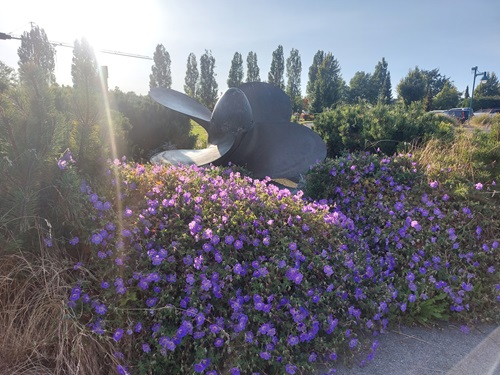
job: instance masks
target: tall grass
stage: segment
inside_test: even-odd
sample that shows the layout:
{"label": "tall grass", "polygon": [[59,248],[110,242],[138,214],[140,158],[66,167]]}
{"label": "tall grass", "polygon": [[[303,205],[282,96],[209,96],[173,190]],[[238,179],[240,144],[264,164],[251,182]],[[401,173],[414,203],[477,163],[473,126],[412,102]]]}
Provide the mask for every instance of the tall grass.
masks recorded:
{"label": "tall grass", "polygon": [[67,305],[68,297],[71,292],[73,266],[56,254],[54,249],[43,246],[40,254],[22,252],[0,255],[0,375],[18,375],[101,374],[113,373],[115,367],[109,340],[89,335],[84,326],[71,316]]}

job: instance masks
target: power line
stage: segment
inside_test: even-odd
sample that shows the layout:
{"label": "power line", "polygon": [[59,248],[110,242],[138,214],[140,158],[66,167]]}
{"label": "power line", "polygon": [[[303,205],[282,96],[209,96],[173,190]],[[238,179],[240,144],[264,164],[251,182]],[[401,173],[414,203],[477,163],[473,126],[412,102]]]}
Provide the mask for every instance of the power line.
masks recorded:
{"label": "power line", "polygon": [[[148,56],[130,53],[105,49],[97,50],[102,53],[111,54],[128,57],[144,59],[148,60],[152,60],[152,58]],[[20,36],[13,35],[1,32],[0,33],[0,40],[11,40],[9,39],[21,40]],[[54,46],[59,46],[71,48],[74,48],[74,46],[68,43],[53,41],[49,41],[50,44]]]}

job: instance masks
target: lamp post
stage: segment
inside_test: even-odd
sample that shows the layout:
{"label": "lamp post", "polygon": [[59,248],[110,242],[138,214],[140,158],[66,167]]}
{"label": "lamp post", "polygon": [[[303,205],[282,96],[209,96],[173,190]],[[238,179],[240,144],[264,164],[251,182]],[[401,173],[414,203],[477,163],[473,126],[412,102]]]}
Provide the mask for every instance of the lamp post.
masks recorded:
{"label": "lamp post", "polygon": [[478,67],[476,66],[471,69],[474,75],[472,90],[470,100],[470,108],[469,119],[472,115],[473,111],[472,105],[473,101],[474,90],[475,88],[475,80],[477,76],[483,75],[483,77],[481,79],[481,83],[483,83],[487,82],[488,79],[487,74],[486,72],[478,72]]}

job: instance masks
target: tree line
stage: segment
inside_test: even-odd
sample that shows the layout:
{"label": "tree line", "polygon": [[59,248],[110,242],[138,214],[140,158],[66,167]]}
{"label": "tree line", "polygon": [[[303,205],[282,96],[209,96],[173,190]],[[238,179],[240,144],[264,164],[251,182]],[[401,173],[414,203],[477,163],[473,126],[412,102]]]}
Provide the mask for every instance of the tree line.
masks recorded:
{"label": "tree line", "polygon": [[[372,104],[389,104],[394,102],[390,72],[388,68],[388,62],[383,58],[375,65],[373,73],[358,70],[347,84],[342,77],[340,63],[331,52],[318,50],[309,69],[305,98],[301,93],[301,83],[302,63],[299,51],[293,47],[285,61],[283,46],[279,45],[273,52],[271,64],[266,81],[285,91],[290,98],[295,112],[306,110],[316,114],[340,104],[355,104],[362,101]],[[447,109],[460,105],[469,106],[464,100],[469,98],[469,87],[463,93],[459,91],[450,78],[440,73],[439,69],[425,70],[416,66],[402,78],[396,88],[398,100],[407,105],[416,102],[422,102],[426,110]],[[217,92],[218,86],[214,73],[215,59],[207,49],[200,59],[200,70],[198,70],[196,55],[192,53],[188,55],[184,89],[186,94],[198,100],[209,108],[213,108],[218,98]],[[244,82],[261,81],[256,52],[249,51],[246,61],[246,80],[242,53],[236,52],[234,54],[226,82],[228,87],[237,87]],[[154,63],[150,77],[150,87],[162,86],[170,88],[172,83],[170,66],[171,62],[169,53],[162,44],[158,44],[154,53]],[[488,81],[477,86],[474,93],[475,98],[493,97],[500,101],[500,86],[496,73],[490,72]]]}

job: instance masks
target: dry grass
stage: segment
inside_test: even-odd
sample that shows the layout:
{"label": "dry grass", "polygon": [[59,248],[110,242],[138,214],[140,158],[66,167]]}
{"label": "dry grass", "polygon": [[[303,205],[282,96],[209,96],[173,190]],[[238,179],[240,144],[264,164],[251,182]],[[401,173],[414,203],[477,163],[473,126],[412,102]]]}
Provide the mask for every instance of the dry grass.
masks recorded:
{"label": "dry grass", "polygon": [[444,142],[438,139],[433,139],[426,143],[425,147],[414,150],[415,157],[422,166],[427,166],[429,175],[440,174],[442,169],[446,171],[449,167],[453,174],[458,173],[469,178],[473,178],[476,173],[473,156],[474,151],[477,147],[475,143],[473,134],[469,132],[462,132],[456,135],[455,142]]}
{"label": "dry grass", "polygon": [[99,340],[94,335],[89,335],[88,331],[65,306],[72,287],[71,282],[72,266],[61,257],[54,254],[53,249],[45,249],[38,255],[23,253],[0,255],[0,375],[17,375],[108,374],[115,373],[112,347],[110,342]]}

